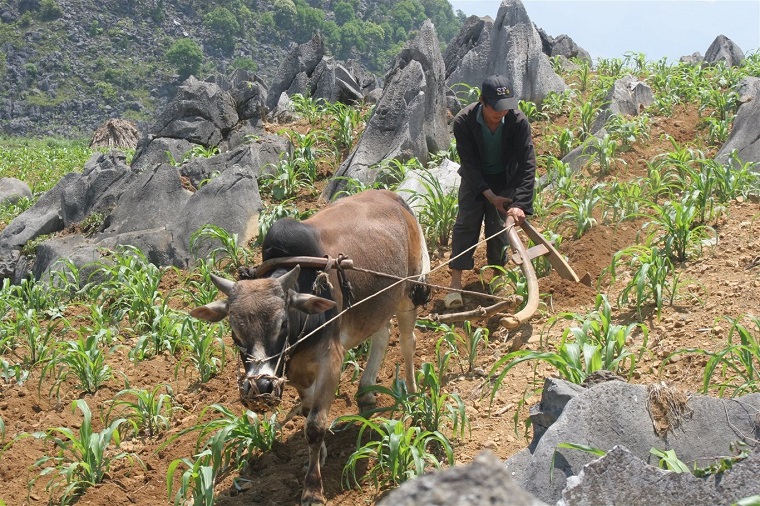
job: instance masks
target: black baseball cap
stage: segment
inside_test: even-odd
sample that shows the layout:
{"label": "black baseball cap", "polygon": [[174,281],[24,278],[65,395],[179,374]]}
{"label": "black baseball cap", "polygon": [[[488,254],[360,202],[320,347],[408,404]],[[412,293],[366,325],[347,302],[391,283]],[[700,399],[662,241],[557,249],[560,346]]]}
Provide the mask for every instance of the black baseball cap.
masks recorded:
{"label": "black baseball cap", "polygon": [[518,100],[514,93],[511,80],[507,77],[502,75],[493,75],[486,78],[483,82],[481,88],[481,95],[487,104],[497,111],[502,111],[518,108]]}

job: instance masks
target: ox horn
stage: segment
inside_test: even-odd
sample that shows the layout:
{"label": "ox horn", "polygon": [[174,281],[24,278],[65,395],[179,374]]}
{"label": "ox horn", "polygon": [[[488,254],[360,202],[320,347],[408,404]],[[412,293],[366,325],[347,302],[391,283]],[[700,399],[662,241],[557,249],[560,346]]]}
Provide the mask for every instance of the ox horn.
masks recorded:
{"label": "ox horn", "polygon": [[293,269],[278,278],[279,281],[283,289],[286,293],[295,285],[297,280],[300,273],[300,265],[296,265]]}
{"label": "ox horn", "polygon": [[231,292],[234,285],[234,282],[225,278],[220,277],[210,273],[210,277],[215,286],[225,295],[229,296]]}

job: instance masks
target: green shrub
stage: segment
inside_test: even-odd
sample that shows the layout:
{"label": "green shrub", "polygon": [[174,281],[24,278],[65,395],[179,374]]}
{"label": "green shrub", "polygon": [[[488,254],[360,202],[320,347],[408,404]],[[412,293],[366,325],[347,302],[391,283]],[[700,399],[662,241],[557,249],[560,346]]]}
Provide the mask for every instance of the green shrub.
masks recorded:
{"label": "green shrub", "polygon": [[167,62],[176,69],[182,80],[192,75],[198,74],[203,60],[203,52],[199,44],[192,39],[186,38],[174,42],[165,55]]}
{"label": "green shrub", "polygon": [[63,12],[60,6],[56,2],[55,0],[41,0],[39,10],[39,15],[41,20],[46,21],[51,21],[57,19],[62,16]]}

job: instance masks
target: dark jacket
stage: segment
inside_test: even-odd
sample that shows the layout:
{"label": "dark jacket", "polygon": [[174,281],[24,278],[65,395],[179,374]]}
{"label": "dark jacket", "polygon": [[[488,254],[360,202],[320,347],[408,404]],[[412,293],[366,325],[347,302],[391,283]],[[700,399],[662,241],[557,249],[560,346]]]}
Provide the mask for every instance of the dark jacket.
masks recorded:
{"label": "dark jacket", "polygon": [[503,158],[506,162],[506,175],[503,188],[492,188],[485,180],[481,172],[483,145],[481,125],[476,119],[481,104],[476,102],[462,109],[453,121],[453,131],[456,141],[460,162],[459,174],[478,195],[490,188],[496,192],[513,200],[512,207],[519,207],[527,214],[533,214],[532,204],[535,180],[536,161],[530,126],[526,116],[520,110],[511,110],[504,118],[502,146]]}

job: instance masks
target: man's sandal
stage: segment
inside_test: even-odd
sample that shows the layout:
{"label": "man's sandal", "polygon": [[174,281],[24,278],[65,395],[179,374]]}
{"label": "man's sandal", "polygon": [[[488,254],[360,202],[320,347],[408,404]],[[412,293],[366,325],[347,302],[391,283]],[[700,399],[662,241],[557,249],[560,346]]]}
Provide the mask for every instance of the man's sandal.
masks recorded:
{"label": "man's sandal", "polygon": [[452,292],[447,295],[444,300],[444,304],[447,309],[457,309],[463,307],[463,302],[462,295],[457,292]]}

